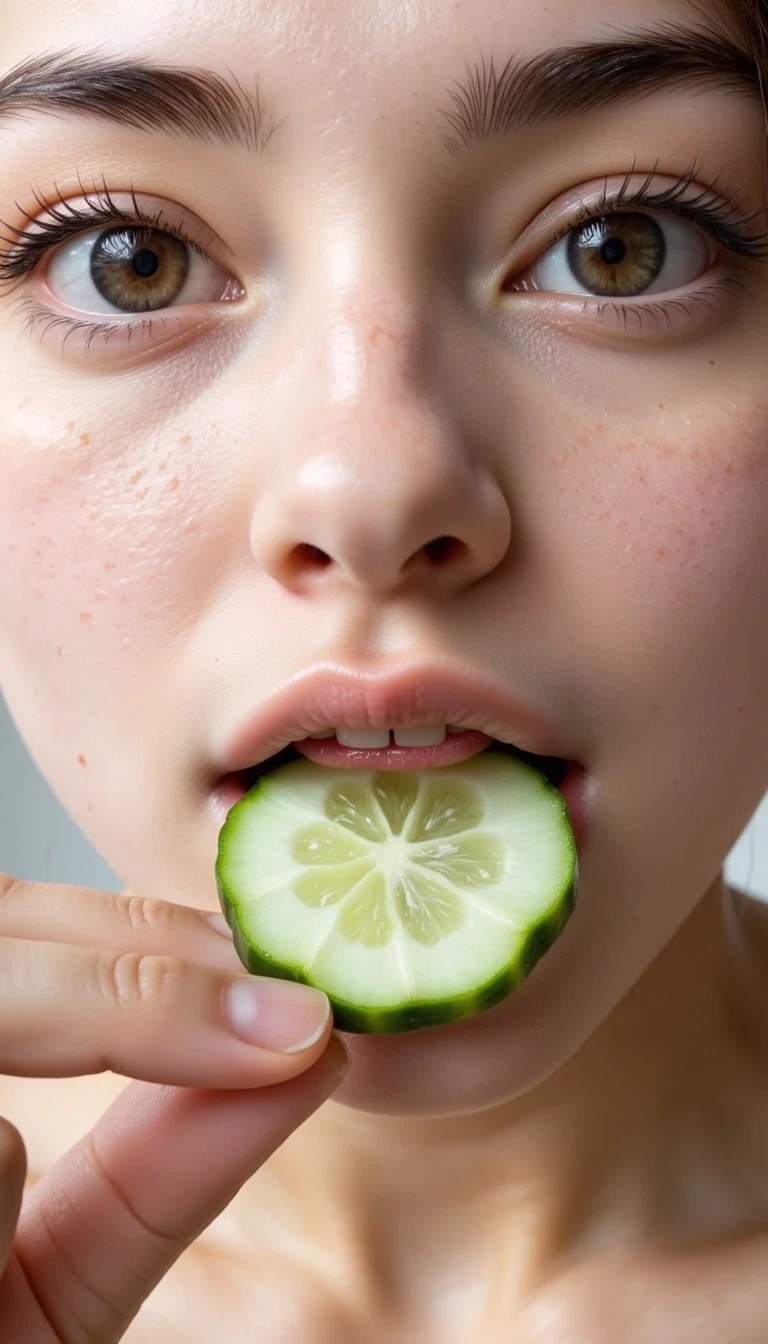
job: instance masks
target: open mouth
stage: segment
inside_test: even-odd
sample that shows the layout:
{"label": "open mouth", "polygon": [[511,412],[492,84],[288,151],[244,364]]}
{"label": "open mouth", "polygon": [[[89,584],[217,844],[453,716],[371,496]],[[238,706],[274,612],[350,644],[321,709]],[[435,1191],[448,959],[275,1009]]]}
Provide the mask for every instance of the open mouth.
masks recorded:
{"label": "open mouth", "polygon": [[[418,749],[419,758],[434,750],[430,748],[391,748],[372,749],[339,747],[335,737],[331,739],[311,740],[311,747],[292,743],[257,765],[225,777],[226,781],[236,782],[244,792],[248,792],[263,774],[291,761],[309,758],[320,764],[339,766],[342,751],[345,765],[352,768],[397,769],[430,768],[430,764],[420,759],[418,766],[414,758]],[[470,751],[454,737],[455,761],[467,759],[482,750],[512,754],[543,773],[556,788],[560,786],[572,763],[562,758],[536,755],[495,739],[483,742]],[[468,732],[460,736],[465,739],[485,737],[480,734]]]}
{"label": "open mouth", "polygon": [[336,737],[310,738],[291,744],[252,767],[224,775],[214,792],[217,815],[222,823],[227,812],[249,792],[263,775],[284,764],[307,758],[331,768],[343,767],[370,770],[400,770],[433,768],[466,760],[484,751],[512,754],[542,773],[561,794],[566,802],[577,845],[581,849],[585,843],[587,832],[586,770],[577,762],[554,756],[537,755],[478,732],[469,730],[451,736],[442,744],[433,746],[365,748],[344,747]]}

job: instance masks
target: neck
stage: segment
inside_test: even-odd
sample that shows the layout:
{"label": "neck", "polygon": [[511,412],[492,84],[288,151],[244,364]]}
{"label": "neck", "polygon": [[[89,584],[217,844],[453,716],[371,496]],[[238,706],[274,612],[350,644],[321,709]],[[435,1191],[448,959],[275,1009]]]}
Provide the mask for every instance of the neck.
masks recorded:
{"label": "neck", "polygon": [[[768,1220],[765,1196],[759,1209],[745,1208],[744,1162],[755,1162],[754,1199],[758,1203],[768,1146],[756,1122],[768,1099],[768,995],[757,979],[761,938],[763,975],[768,956],[768,908],[727,889],[719,878],[662,954],[584,1046],[556,1074],[524,1096],[490,1110],[444,1119],[396,1119],[328,1103],[277,1152],[264,1176],[285,1217],[279,1220],[294,1251],[298,1239],[338,1274],[348,1272],[370,1297],[430,1295],[491,1279],[503,1263],[504,1280],[522,1300],[553,1275],[602,1249],[652,1244],[661,1234],[696,1243],[734,1233],[757,1215]],[[252,1191],[256,1207],[264,1191],[257,1181]]]}

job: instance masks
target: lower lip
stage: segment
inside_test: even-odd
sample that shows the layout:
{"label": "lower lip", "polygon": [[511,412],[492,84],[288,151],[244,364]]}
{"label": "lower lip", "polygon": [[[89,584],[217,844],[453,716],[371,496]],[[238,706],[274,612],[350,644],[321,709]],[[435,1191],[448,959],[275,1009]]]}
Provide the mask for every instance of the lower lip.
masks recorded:
{"label": "lower lip", "polygon": [[388,770],[415,770],[457,764],[478,754],[494,741],[489,735],[476,731],[467,731],[448,735],[440,745],[420,747],[400,747],[396,745],[380,748],[351,748],[340,745],[335,737],[326,739],[307,738],[294,744],[296,750],[314,762],[328,767]]}
{"label": "lower lip", "polygon": [[[457,764],[478,754],[494,740],[481,732],[468,731],[458,734],[448,735],[442,745],[429,747],[348,748],[340,745],[336,739],[308,739],[293,744],[297,752],[318,764],[335,768],[394,770],[425,769]],[[566,803],[578,851],[583,851],[589,830],[586,781],[588,776],[581,765],[569,761],[566,774],[556,787]],[[213,795],[217,816],[222,824],[228,811],[245,796],[246,790],[238,774],[229,774],[221,780]]]}

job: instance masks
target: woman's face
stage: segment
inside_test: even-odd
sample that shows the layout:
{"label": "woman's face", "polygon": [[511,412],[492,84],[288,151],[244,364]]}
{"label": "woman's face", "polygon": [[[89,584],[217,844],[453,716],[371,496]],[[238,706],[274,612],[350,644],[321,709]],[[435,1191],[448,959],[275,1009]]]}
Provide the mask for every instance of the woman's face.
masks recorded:
{"label": "woman's face", "polygon": [[[745,244],[766,222],[738,223],[761,206],[763,132],[757,98],[713,76],[631,95],[598,69],[573,74],[565,91],[516,68],[548,49],[629,40],[639,31],[703,23],[683,0],[583,0],[483,0],[454,4],[290,0],[217,6],[137,0],[4,0],[0,25],[0,100],[19,93],[13,69],[59,50],[121,62],[207,68],[230,79],[241,109],[240,142],[160,132],[147,84],[138,115],[114,92],[87,116],[72,82],[51,116],[33,92],[21,111],[0,113],[0,362],[0,685],[31,752],[72,815],[133,891],[215,910],[213,870],[223,810],[213,799],[224,742],[286,682],[320,662],[370,669],[446,665],[499,682],[554,722],[590,775],[590,835],[580,858],[580,902],[565,932],[523,987],[492,1011],[457,1025],[394,1038],[352,1039],[358,1063],[343,1093],[351,1105],[406,1113],[481,1109],[526,1091],[570,1057],[638,978],[699,901],[768,785],[768,547],[768,401],[765,388],[768,268]],[[107,210],[20,273],[18,231],[106,205],[103,188],[129,217],[159,219],[133,274],[104,236],[121,221]],[[424,561],[426,541],[456,537],[439,564]],[[198,96],[184,114],[199,133],[205,107]],[[696,199],[705,212],[697,224],[679,210]],[[467,131],[473,107],[490,137]],[[627,207],[638,190],[665,200]],[[165,97],[166,113],[183,107],[178,89]]]}

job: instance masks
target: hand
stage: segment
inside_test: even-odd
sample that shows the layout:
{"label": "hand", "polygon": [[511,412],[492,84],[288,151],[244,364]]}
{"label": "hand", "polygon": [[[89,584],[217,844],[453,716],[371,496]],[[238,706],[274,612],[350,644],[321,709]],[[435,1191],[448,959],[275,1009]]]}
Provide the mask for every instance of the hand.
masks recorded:
{"label": "hand", "polygon": [[[0,874],[0,1074],[48,1078],[111,1071],[139,1080],[128,1086],[89,1133],[37,1183],[21,1209],[27,1158],[20,1133],[0,1117],[0,1344],[105,1344],[120,1339],[148,1294],[185,1249],[228,1204],[246,1180],[339,1085],[347,1064],[342,1043],[332,1035],[328,999],[291,983],[247,975],[230,940],[211,930],[203,912],[171,903],[55,885],[18,882]],[[226,1008],[234,981],[256,992],[256,1011],[240,1002],[239,1031],[250,1032],[250,1044],[230,1026]],[[284,1047],[314,1034],[312,1044],[288,1054]]]}

